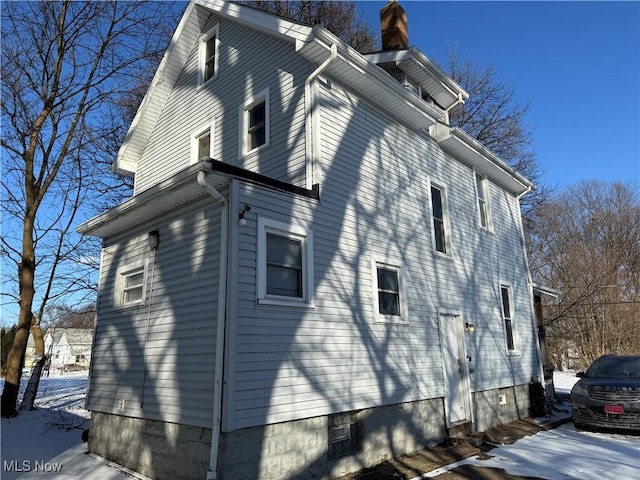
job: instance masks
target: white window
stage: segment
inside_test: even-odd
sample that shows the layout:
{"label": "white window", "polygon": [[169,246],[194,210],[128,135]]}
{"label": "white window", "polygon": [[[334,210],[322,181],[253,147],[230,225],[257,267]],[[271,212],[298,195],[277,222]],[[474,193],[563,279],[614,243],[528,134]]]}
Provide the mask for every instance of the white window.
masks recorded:
{"label": "white window", "polygon": [[117,272],[116,285],[115,294],[116,292],[115,305],[118,307],[126,307],[144,305],[146,298],[147,270],[147,262],[140,262],[138,263],[120,268]]}
{"label": "white window", "polygon": [[198,85],[201,85],[216,77],[218,73],[218,61],[219,57],[218,53],[219,47],[219,25],[216,25],[200,37],[199,46],[199,54]]}
{"label": "white window", "polygon": [[270,116],[269,93],[268,89],[248,100],[246,104],[241,107],[240,114],[240,156],[247,154],[269,144],[270,128]]}
{"label": "white window", "polygon": [[476,191],[478,211],[478,215],[480,226],[488,229],[490,225],[488,201],[488,185],[486,176],[477,173],[475,174],[476,186]]}
{"label": "white window", "polygon": [[431,183],[430,186],[431,211],[432,221],[432,242],[434,251],[446,255],[451,255],[451,244],[449,230],[449,224],[446,194],[445,188],[441,186]]}
{"label": "white window", "polygon": [[207,157],[213,157],[213,123],[196,131],[191,137],[191,164],[196,163]]}
{"label": "white window", "polygon": [[408,321],[406,298],[403,290],[402,270],[400,266],[388,261],[377,261],[375,258],[372,262],[373,293],[374,305],[374,313],[376,320],[383,321],[389,321],[404,322]]}
{"label": "white window", "polygon": [[258,245],[257,300],[259,304],[278,305],[293,305],[309,307],[313,305],[313,239],[311,230],[259,217],[258,224]]}
{"label": "white window", "polygon": [[515,345],[513,327],[513,318],[511,288],[501,284],[501,300],[503,319],[504,323],[507,349],[510,352],[515,351]]}

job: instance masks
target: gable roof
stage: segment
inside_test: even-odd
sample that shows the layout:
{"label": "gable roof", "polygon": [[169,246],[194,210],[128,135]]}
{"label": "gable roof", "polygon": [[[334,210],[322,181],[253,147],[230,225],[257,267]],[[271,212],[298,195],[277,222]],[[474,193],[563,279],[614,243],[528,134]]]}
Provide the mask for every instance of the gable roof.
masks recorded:
{"label": "gable roof", "polygon": [[461,130],[442,124],[443,111],[420,98],[378,66],[377,62],[393,62],[421,84],[440,106],[447,109],[467,99],[470,95],[450,78],[418,49],[414,47],[404,50],[381,52],[364,55],[358,52],[320,25],[310,26],[290,21],[250,7],[223,0],[192,0],[187,7],[156,73],[123,142],[112,168],[115,172],[125,175],[135,174],[138,161],[144,150],[164,107],[187,60],[198,40],[211,13],[273,36],[292,44],[296,52],[314,64],[319,65],[330,58],[333,45],[338,53],[326,66],[324,72],[336,78],[411,127],[419,130],[431,127],[437,141],[456,158],[488,174],[500,185],[519,196],[533,188],[533,184],[486,148]]}
{"label": "gable roof", "polygon": [[384,109],[417,129],[426,129],[442,117],[442,112],[408,91],[373,62],[319,25],[311,26],[299,24],[253,8],[221,0],[192,0],[187,7],[125,138],[112,167],[113,171],[125,175],[135,174],[138,161],[148,141],[165,104],[190,54],[201,35],[206,21],[211,13],[234,21],[294,44],[295,51],[313,63],[319,64],[329,58],[331,46],[336,45],[338,57],[326,67],[325,72],[341,80]]}

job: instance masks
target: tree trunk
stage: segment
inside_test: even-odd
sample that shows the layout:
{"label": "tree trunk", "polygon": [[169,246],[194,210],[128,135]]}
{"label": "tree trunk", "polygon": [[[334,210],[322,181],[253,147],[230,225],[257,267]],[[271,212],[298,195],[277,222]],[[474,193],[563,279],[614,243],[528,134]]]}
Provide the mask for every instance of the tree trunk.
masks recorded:
{"label": "tree trunk", "polygon": [[36,323],[36,319],[34,315],[31,330],[31,335],[33,336],[35,348],[35,353],[33,354],[37,357],[41,357],[45,355],[44,346],[44,338],[42,330],[39,323],[40,322]]}
{"label": "tree trunk", "polygon": [[17,415],[17,404],[19,388],[29,334],[33,318],[32,311],[32,306],[34,295],[35,258],[33,236],[34,217],[29,213],[34,212],[36,194],[32,183],[26,180],[27,199],[31,200],[27,202],[27,213],[24,220],[22,250],[22,260],[19,271],[20,310],[15,339],[7,357],[7,367],[4,387],[1,400],[1,417],[13,417]]}
{"label": "tree trunk", "polygon": [[40,379],[44,365],[47,360],[47,356],[42,356],[34,366],[20,407],[20,410],[33,410],[34,403],[36,398]]}

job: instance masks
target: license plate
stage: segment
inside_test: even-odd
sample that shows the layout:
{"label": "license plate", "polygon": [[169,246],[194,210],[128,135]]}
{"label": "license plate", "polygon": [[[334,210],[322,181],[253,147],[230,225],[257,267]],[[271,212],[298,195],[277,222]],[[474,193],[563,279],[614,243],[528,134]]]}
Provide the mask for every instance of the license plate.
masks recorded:
{"label": "license plate", "polygon": [[605,405],[604,407],[604,411],[606,414],[610,414],[619,415],[624,414],[624,409],[623,405]]}

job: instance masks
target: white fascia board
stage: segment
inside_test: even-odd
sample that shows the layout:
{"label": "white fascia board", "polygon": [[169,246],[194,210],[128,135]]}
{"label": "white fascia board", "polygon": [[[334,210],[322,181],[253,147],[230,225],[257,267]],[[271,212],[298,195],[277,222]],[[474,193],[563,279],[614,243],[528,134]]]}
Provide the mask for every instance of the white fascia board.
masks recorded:
{"label": "white fascia board", "polygon": [[294,22],[262,11],[254,8],[222,0],[195,0],[196,4],[208,9],[220,16],[230,19],[249,27],[281,38],[289,41],[304,40],[311,34],[312,27]]}
{"label": "white fascia board", "polygon": [[439,144],[455,158],[468,165],[476,168],[497,184],[517,195],[524,193],[535,188],[534,184],[523,176],[479,142],[471,137],[459,128],[438,123],[432,127],[432,133]]}
{"label": "white fascia board", "polygon": [[[426,129],[433,125],[442,118],[443,114],[441,110],[408,91],[399,83],[374,63],[321,26],[317,25],[313,27],[313,34],[306,43],[297,42],[297,51],[303,56],[313,62],[319,64],[329,56],[331,45],[336,44],[338,51],[337,59],[328,65],[326,72],[343,81],[346,85],[362,94],[385,110],[417,129]],[[319,56],[318,50],[323,51]]]}
{"label": "white fascia board", "polygon": [[532,286],[534,293],[545,295],[549,296],[553,298],[558,298],[562,292],[559,290],[537,283],[533,283]]}

